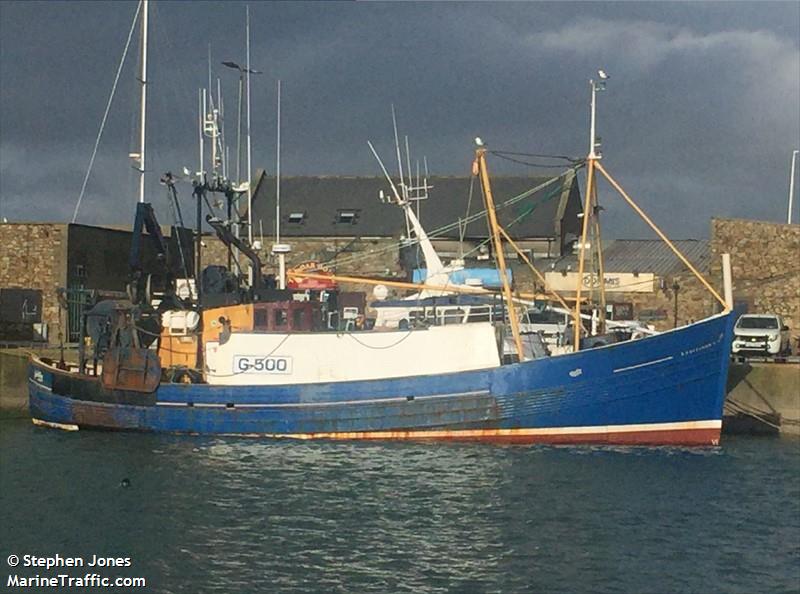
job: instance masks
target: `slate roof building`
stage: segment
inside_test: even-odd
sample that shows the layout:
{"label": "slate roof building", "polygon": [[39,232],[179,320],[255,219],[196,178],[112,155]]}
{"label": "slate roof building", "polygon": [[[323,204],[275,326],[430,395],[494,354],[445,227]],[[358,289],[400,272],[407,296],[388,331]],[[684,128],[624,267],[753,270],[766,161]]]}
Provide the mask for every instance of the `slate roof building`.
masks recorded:
{"label": "slate roof building", "polygon": [[[388,199],[390,189],[386,180],[379,177],[304,177],[281,178],[281,234],[290,237],[317,236],[398,236],[406,232],[402,213],[379,199],[381,190]],[[492,179],[492,188],[500,222],[514,238],[563,240],[565,234],[574,236],[579,230],[577,215],[581,208],[579,188],[574,173],[502,209],[499,205],[551,180],[545,177],[496,177]],[[472,216],[483,209],[479,183],[473,186],[471,205],[469,199],[471,179],[467,177],[433,177],[428,179],[429,197],[420,202],[421,217],[427,233],[441,237],[457,239],[461,233],[456,221],[466,218],[468,205]],[[262,176],[258,181],[253,200],[254,220],[262,223],[265,231],[274,228],[276,183],[274,177]],[[467,238],[486,238],[487,232],[485,220],[479,217],[462,231]]]}
{"label": "slate roof building", "polygon": [[[303,177],[281,178],[281,242],[292,244],[293,252],[289,262],[297,264],[305,260],[318,261],[340,271],[339,258],[347,252],[368,251],[369,246],[381,245],[388,259],[394,257],[406,272],[420,263],[415,257],[402,253],[399,246],[408,235],[404,213],[388,199],[392,194],[388,182],[382,177]],[[569,252],[580,231],[581,197],[576,175],[571,171],[559,178],[533,177],[492,177],[492,188],[500,222],[524,250],[537,257],[560,256]],[[485,216],[475,216],[484,210],[480,182],[469,177],[429,177],[427,198],[417,202],[421,222],[443,260],[459,257],[486,259],[487,249],[478,247],[489,237]],[[267,245],[271,244],[276,225],[276,178],[261,174],[256,185],[253,198],[254,233],[263,233]],[[382,268],[392,269],[396,263],[386,261],[383,265],[368,271],[379,274]],[[387,242],[398,243],[398,250],[390,257]]]}

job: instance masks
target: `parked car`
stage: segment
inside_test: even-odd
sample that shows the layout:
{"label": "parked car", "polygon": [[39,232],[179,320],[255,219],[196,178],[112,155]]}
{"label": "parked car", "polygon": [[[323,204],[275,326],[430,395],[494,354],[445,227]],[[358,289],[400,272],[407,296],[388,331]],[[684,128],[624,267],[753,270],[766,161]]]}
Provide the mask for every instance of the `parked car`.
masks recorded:
{"label": "parked car", "polygon": [[789,353],[790,347],[789,328],[780,316],[769,314],[745,314],[740,317],[734,328],[734,338],[732,346],[732,354],[756,354],[775,355]]}

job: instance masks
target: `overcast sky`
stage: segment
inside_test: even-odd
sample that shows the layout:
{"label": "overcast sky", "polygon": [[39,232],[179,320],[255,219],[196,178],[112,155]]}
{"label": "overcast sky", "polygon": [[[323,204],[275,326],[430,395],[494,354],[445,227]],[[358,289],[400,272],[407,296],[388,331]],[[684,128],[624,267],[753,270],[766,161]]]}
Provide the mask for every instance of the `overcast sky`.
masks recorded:
{"label": "overcast sky", "polygon": [[[469,175],[475,135],[498,150],[585,156],[588,146],[589,78],[601,67],[611,75],[607,91],[599,96],[598,134],[603,140],[604,166],[674,238],[707,237],[711,216],[751,218],[786,222],[790,152],[800,144],[800,3],[604,3],[251,3],[251,64],[265,73],[252,78],[253,166],[275,171],[276,81],[283,81],[282,173],[380,175],[365,141],[372,140],[386,161],[394,164],[390,104],[395,103],[401,134],[409,135],[413,157],[426,156],[434,174]],[[70,221],[137,3],[133,2],[14,2],[0,1],[0,216],[13,220]],[[245,61],[245,4],[232,2],[151,2],[150,81],[148,132],[148,195],[166,224],[170,222],[159,173],[197,167],[197,89],[206,83],[209,43],[215,76],[222,79],[229,139],[234,139],[237,74],[219,65],[221,60]],[[78,218],[79,222],[130,224],[136,198],[136,176],[126,155],[137,147],[137,41],[134,37]],[[605,184],[599,187],[607,237],[649,237],[647,230]],[[530,168],[490,159],[490,170],[504,174],[526,174]],[[190,187],[178,187],[188,209]],[[466,200],[466,196],[436,196],[431,199]]]}

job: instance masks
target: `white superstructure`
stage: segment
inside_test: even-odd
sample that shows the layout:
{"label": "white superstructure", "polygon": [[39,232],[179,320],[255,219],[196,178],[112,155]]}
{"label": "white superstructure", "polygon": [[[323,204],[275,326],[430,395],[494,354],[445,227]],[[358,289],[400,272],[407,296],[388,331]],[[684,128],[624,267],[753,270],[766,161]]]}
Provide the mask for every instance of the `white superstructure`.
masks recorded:
{"label": "white superstructure", "polygon": [[494,325],[487,323],[473,323],[404,331],[328,333],[232,333],[225,342],[207,342],[205,346],[206,376],[210,385],[279,385],[395,378],[493,368],[501,365]]}

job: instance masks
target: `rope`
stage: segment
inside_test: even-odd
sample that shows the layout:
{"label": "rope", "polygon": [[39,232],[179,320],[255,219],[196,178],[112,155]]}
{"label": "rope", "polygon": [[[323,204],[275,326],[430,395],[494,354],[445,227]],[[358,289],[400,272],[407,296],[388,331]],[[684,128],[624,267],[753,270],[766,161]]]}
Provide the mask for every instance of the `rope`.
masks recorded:
{"label": "rope", "polygon": [[489,153],[497,156],[506,155],[521,156],[537,158],[546,158],[564,160],[575,164],[584,162],[584,158],[577,158],[564,155],[540,154],[509,151],[493,150]]}
{"label": "rope", "polygon": [[552,164],[534,163],[518,159],[495,152],[492,152],[493,155],[499,158],[516,163],[532,167],[541,168],[562,168],[564,164]]}
{"label": "rope", "polygon": [[347,335],[360,345],[366,348],[373,350],[385,350],[393,348],[397,346],[407,339],[411,334],[413,330],[409,330],[406,334],[393,344],[379,347],[369,345],[363,342],[356,338],[354,334],[350,332],[344,333]]}
{"label": "rope", "polygon": [[[235,372],[231,374],[221,374],[213,373],[210,369],[206,368],[206,375],[209,377],[215,377],[219,378],[230,377],[234,377],[240,375],[245,372]],[[278,349],[282,347],[285,342],[289,339],[292,334],[286,334],[282,340],[268,353],[263,358],[267,358],[273,355]]]}
{"label": "rope", "polygon": [[[473,197],[475,176],[473,174],[470,178],[469,192],[465,216],[465,219],[469,219],[472,199]],[[467,224],[466,223],[462,226],[460,223],[459,228],[459,245],[461,253],[461,257],[463,258],[463,243],[464,237],[466,233]]]}
{"label": "rope", "polygon": [[768,416],[770,413],[760,410],[750,405],[746,405],[729,397],[726,399],[725,408],[732,412],[750,417],[775,429],[780,430],[780,425],[768,420]]}
{"label": "rope", "polygon": [[[559,194],[559,191],[555,190],[548,195],[542,198],[538,204],[532,205],[531,208],[514,219],[505,226],[510,228],[526,217],[530,215],[539,207]],[[468,256],[478,250],[483,246],[487,244],[491,241],[491,237],[488,238],[479,243],[476,247],[463,255]]]}
{"label": "rope", "polygon": [[83,181],[71,222],[75,224],[78,213],[87,185],[93,166],[107,119],[121,73],[124,64],[141,7],[141,1],[137,7],[120,62],[116,74],[101,123],[96,139],[86,174]]}

